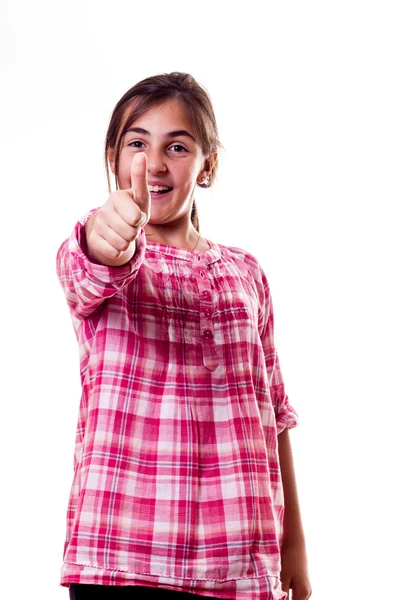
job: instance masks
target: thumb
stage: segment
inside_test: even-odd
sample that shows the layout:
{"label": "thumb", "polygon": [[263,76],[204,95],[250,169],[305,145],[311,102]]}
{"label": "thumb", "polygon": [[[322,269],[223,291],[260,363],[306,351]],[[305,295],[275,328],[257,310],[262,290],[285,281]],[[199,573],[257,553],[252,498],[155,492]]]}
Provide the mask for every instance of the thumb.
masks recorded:
{"label": "thumb", "polygon": [[150,218],[151,199],[147,181],[147,155],[143,152],[139,152],[133,156],[131,167],[131,188],[134,202],[139,206],[141,210],[146,216],[146,224]]}

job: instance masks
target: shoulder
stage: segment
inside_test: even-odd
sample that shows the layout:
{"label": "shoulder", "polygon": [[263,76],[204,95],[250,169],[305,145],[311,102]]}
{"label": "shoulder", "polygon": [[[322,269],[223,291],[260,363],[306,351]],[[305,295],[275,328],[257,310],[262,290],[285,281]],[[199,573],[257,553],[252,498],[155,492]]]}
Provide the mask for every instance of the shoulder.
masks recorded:
{"label": "shoulder", "polygon": [[268,287],[268,281],[264,270],[258,258],[250,252],[240,247],[232,246],[227,246],[220,244],[218,245],[222,252],[223,257],[226,260],[235,262],[239,266],[244,265],[249,276],[254,280],[257,285],[261,285],[263,287]]}

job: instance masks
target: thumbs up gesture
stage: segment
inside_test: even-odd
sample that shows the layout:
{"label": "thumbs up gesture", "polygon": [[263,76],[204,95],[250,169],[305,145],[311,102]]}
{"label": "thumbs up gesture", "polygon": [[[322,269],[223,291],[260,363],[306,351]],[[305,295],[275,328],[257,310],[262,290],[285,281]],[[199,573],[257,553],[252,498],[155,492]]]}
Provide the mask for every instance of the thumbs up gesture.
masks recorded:
{"label": "thumbs up gesture", "polygon": [[151,198],[147,181],[147,158],[145,153],[141,152],[133,156],[131,167],[131,189],[113,191],[103,206],[93,214],[86,224],[86,235],[89,257],[109,266],[119,266],[129,261],[135,253],[136,246],[133,242],[139,235],[141,230],[148,222],[150,218]]}

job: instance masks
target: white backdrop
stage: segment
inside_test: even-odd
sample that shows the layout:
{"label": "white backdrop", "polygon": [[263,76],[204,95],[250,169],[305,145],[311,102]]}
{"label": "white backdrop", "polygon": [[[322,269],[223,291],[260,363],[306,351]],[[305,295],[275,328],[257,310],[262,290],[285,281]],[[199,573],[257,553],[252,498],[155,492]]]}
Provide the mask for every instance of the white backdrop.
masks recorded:
{"label": "white backdrop", "polygon": [[67,600],[68,591],[58,586],[65,529],[65,517],[72,476],[74,440],[80,394],[78,348],[64,296],[54,271],[56,252],[80,216],[108,199],[102,162],[103,142],[111,111],[122,94],[140,79],[160,72],[189,71],[211,94],[224,147],[219,178],[213,190],[197,193],[202,234],[216,242],[244,247],[259,258],[269,278],[275,310],[275,334],[288,395],[301,420],[291,434],[314,600],[400,599],[397,577],[399,557],[398,480],[399,364],[399,221],[396,211],[399,200],[399,160],[400,156],[399,21],[396,2],[351,0],[287,2],[174,2],[1,0],[1,150],[2,379],[1,492],[2,542],[1,594],[3,598]]}

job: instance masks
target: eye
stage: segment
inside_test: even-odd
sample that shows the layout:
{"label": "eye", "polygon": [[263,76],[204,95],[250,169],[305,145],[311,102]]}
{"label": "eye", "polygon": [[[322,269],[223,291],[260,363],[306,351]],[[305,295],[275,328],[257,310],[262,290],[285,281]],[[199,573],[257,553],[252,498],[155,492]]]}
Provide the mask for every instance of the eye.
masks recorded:
{"label": "eye", "polygon": [[183,150],[183,152],[187,152],[187,149],[182,146],[183,145],[177,144],[173,144],[175,145],[170,146],[170,148],[176,148],[180,150],[176,150],[176,152],[181,153]]}
{"label": "eye", "polygon": [[136,140],[133,141],[128,143],[127,145],[134,148],[140,148],[143,147],[135,144],[139,144],[143,145],[143,142]]}

